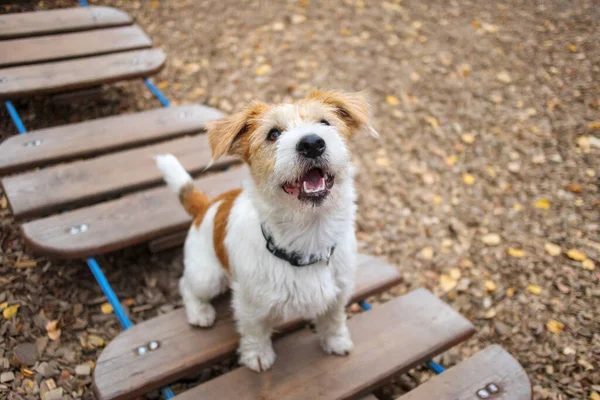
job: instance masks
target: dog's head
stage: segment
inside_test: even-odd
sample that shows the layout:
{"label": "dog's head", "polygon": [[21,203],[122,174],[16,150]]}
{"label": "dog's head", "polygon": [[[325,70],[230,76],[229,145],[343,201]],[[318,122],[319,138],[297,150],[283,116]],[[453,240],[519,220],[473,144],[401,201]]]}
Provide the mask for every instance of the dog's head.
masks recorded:
{"label": "dog's head", "polygon": [[214,160],[227,154],[237,155],[248,164],[255,184],[260,191],[267,196],[287,203],[294,202],[315,206],[321,205],[334,191],[334,186],[345,183],[351,172],[349,141],[354,133],[362,129],[369,130],[374,136],[378,135],[368,124],[369,106],[363,95],[319,90],[312,92],[305,98],[293,104],[268,105],[263,103],[253,103],[243,111],[211,123],[207,130]]}

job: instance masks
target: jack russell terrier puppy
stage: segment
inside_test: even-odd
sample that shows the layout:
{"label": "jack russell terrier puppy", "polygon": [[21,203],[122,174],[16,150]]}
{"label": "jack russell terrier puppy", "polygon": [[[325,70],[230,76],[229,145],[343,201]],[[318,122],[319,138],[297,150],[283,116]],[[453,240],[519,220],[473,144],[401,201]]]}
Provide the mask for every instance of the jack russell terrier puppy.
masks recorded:
{"label": "jack russell terrier puppy", "polygon": [[355,230],[356,199],[349,142],[355,131],[366,130],[377,136],[368,121],[369,105],[362,95],[316,90],[294,104],[267,105],[256,101],[237,114],[214,121],[207,128],[213,161],[225,155],[237,155],[248,165],[251,178],[242,184],[243,188],[227,192],[212,200],[193,185],[191,177],[172,154],[156,156],[157,165],[169,187],[177,193],[184,208],[194,219],[184,246],[184,272],[179,285],[189,324],[208,328],[215,323],[215,310],[209,301],[230,287],[236,328],[241,337],[238,351],[240,363],[255,371],[267,371],[276,359],[271,340],[272,328],[284,319],[298,316],[315,321],[322,348],[329,354],[348,355],[354,347],[346,323],[345,307],[353,290],[357,256]]}

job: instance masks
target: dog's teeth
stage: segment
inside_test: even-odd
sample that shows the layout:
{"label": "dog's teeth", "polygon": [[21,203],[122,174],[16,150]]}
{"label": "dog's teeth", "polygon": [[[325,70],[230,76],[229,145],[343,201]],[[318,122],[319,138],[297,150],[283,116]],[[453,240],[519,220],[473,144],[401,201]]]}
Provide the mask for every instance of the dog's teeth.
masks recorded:
{"label": "dog's teeth", "polygon": [[326,180],[322,179],[318,187],[314,189],[309,188],[307,182],[303,182],[303,188],[305,193],[313,193],[323,191],[325,188],[325,181]]}

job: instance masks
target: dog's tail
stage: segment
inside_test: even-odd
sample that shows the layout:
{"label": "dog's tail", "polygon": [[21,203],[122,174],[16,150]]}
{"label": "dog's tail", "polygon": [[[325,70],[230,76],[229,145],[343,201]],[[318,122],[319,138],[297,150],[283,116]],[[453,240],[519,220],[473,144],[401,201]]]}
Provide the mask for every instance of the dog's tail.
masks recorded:
{"label": "dog's tail", "polygon": [[179,195],[180,201],[187,213],[194,217],[204,213],[208,208],[210,204],[210,200],[208,196],[194,187],[193,182],[191,177],[173,154],[164,154],[155,157],[157,167],[161,172],[166,183],[173,191]]}

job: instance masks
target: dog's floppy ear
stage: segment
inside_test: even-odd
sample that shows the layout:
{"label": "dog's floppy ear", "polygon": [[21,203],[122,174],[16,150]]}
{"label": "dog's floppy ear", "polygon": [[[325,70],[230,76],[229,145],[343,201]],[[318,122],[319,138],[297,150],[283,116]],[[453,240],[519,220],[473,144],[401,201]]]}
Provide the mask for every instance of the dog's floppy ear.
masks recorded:
{"label": "dog's floppy ear", "polygon": [[306,99],[319,101],[332,108],[341,120],[348,126],[349,132],[351,134],[358,130],[364,129],[368,131],[375,137],[379,137],[378,133],[369,123],[369,113],[370,109],[368,99],[365,93],[360,92],[354,93],[347,93],[338,91],[322,90],[313,90]]}
{"label": "dog's floppy ear", "polygon": [[255,102],[242,111],[227,117],[222,118],[208,123],[207,130],[209,142],[211,149],[213,162],[214,161],[225,155],[237,155],[244,159],[247,157],[246,151],[247,143],[247,134],[255,128],[261,115],[267,110],[268,106],[265,103]]}

